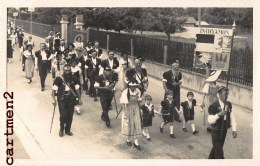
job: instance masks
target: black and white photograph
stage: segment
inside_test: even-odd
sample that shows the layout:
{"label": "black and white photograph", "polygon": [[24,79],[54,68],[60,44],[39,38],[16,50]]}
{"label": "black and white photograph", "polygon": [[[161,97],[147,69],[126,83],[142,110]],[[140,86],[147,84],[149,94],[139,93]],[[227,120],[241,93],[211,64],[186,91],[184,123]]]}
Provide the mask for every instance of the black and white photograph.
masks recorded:
{"label": "black and white photograph", "polygon": [[35,2],[18,5],[5,5],[1,14],[5,18],[1,23],[2,42],[1,55],[1,80],[4,76],[5,82],[1,81],[1,147],[3,151],[3,165],[154,165],[182,164],[187,165],[218,164],[221,158],[224,164],[257,165],[257,142],[256,137],[259,132],[256,122],[260,116],[253,109],[257,103],[257,95],[253,94],[253,89],[256,90],[255,75],[259,69],[255,55],[256,23],[257,2],[243,3],[228,3],[223,6],[206,4],[200,6],[194,5],[190,2],[182,5],[174,3],[148,6],[149,2],[129,6],[121,2],[111,6],[107,0],[105,4],[96,5],[92,4],[67,1],[56,6],[50,1],[46,1],[47,5]]}

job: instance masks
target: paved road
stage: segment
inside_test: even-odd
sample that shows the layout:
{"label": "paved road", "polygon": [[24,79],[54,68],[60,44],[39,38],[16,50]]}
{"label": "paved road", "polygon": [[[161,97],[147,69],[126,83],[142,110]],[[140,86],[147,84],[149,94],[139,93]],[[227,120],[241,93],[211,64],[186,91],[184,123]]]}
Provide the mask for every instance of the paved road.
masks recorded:
{"label": "paved road", "polygon": [[[159,131],[159,126],[162,121],[161,117],[157,116],[154,119],[153,125],[150,130],[152,141],[148,142],[145,138],[140,138],[141,151],[136,150],[134,147],[128,147],[120,133],[121,129],[121,115],[117,120],[114,104],[112,112],[110,110],[111,128],[107,129],[104,123],[100,118],[101,107],[99,102],[94,102],[92,98],[83,94],[82,98],[84,102],[81,115],[74,114],[72,127],[73,137],[65,136],[61,139],[58,135],[59,127],[59,114],[57,109],[56,111],[52,131],[52,133],[49,132],[51,119],[53,111],[51,96],[51,89],[52,81],[51,74],[48,74],[46,82],[46,89],[43,93],[40,89],[40,85],[38,73],[36,71],[32,83],[28,84],[21,69],[21,63],[19,59],[18,49],[15,50],[13,63],[9,64],[7,70],[8,90],[15,91],[15,121],[16,133],[26,150],[31,159],[70,159],[74,158],[83,159],[174,159],[206,159],[211,149],[211,136],[207,133],[205,128],[202,123],[203,114],[200,112],[200,108],[195,108],[195,121],[197,128],[200,132],[198,135],[194,136],[191,131],[191,127],[187,126],[189,132],[185,133],[182,130],[182,124],[176,124],[175,131],[176,139],[169,138],[169,126],[166,126],[162,135]],[[236,107],[234,109],[238,125],[238,139],[233,139],[231,135],[231,131],[228,132],[226,143],[224,147],[225,157],[231,159],[248,159],[252,158],[253,146],[253,123],[252,112]],[[149,77],[150,83],[147,93],[153,96],[153,103],[158,106],[163,97],[163,90],[161,81]],[[39,49],[39,43],[44,40],[37,37],[33,37],[36,45],[36,50]],[[187,89],[181,88],[181,100],[185,100]],[[195,98],[201,103],[202,96],[195,93]],[[116,93],[117,103],[119,103],[120,91]]]}

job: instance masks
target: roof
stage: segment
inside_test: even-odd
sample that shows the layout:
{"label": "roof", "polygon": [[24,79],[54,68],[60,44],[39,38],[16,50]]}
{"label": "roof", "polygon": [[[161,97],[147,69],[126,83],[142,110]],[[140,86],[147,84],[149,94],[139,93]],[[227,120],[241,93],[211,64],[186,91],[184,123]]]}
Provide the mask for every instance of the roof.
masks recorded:
{"label": "roof", "polygon": [[186,17],[187,21],[186,20],[185,24],[196,24],[196,21],[194,17]]}
{"label": "roof", "polygon": [[[207,22],[203,21],[201,21],[201,25],[209,25]],[[199,21],[196,21],[196,25],[199,25]]]}

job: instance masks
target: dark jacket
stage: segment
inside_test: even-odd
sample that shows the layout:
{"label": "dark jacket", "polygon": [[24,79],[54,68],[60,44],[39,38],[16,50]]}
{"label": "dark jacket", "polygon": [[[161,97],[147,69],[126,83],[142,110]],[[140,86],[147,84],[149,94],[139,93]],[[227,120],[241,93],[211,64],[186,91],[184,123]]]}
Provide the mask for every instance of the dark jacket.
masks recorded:
{"label": "dark jacket", "polygon": [[[215,101],[217,102],[212,103],[209,107],[208,111],[209,115],[215,115],[220,112],[222,111],[219,101]],[[226,107],[227,105],[229,109],[228,109],[226,121],[225,121],[227,129],[228,128],[230,128],[231,124],[231,120],[230,115],[232,111],[232,105],[228,100],[226,103]],[[217,130],[221,130],[222,122],[222,118],[223,120],[224,116],[221,116],[216,122],[216,123],[211,125],[211,128]]]}
{"label": "dark jacket", "polygon": [[[42,60],[41,50],[35,52],[35,55],[38,59],[38,63],[37,61],[38,65],[39,65],[39,64]],[[45,50],[45,52],[48,59],[51,55],[51,54],[50,50]]]}
{"label": "dark jacket", "polygon": [[143,119],[150,119],[154,117],[154,107],[152,104],[152,109],[150,113],[149,109],[146,105],[142,105],[141,108],[141,109],[143,112],[143,117],[142,115]]}

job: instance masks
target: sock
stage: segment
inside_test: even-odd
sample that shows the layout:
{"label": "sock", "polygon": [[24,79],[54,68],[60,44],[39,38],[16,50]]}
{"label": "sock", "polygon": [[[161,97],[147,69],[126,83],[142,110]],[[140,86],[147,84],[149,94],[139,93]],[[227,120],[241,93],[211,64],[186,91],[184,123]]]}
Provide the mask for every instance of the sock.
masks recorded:
{"label": "sock", "polygon": [[162,122],[161,127],[162,129],[164,126],[164,122]]}
{"label": "sock", "polygon": [[183,128],[186,128],[186,124],[184,120],[183,123]]}
{"label": "sock", "polygon": [[170,134],[173,134],[174,126],[170,126]]}
{"label": "sock", "polygon": [[138,141],[139,140],[135,138],[134,143],[137,145],[139,145]]}
{"label": "sock", "polygon": [[193,123],[191,125],[193,133],[195,130],[195,124]]}
{"label": "sock", "polygon": [[148,128],[146,128],[146,134],[147,138],[150,138],[148,130]]}

